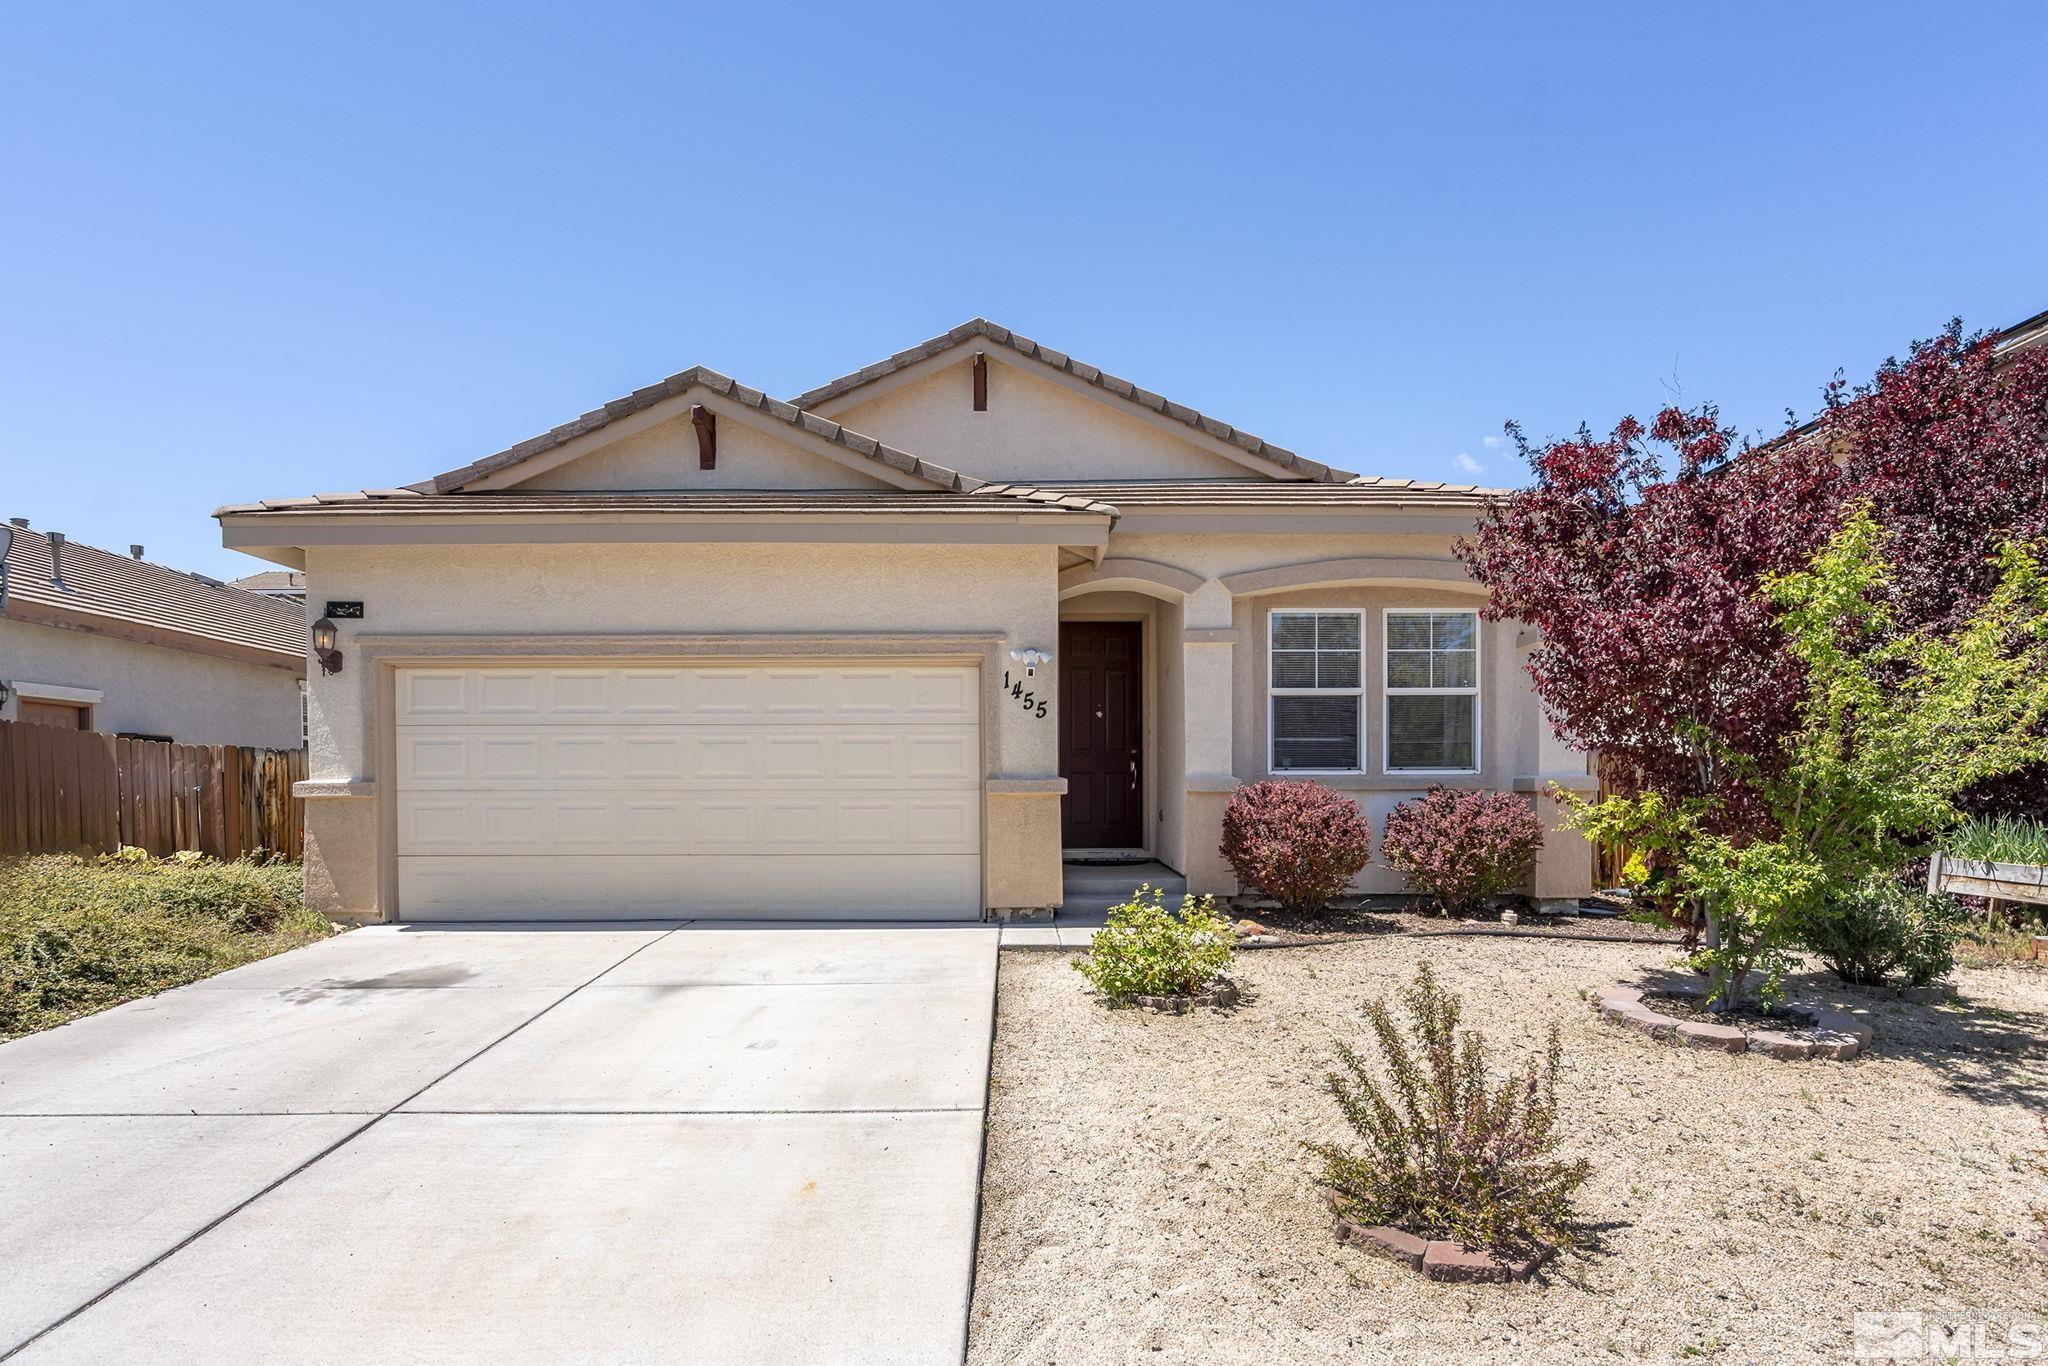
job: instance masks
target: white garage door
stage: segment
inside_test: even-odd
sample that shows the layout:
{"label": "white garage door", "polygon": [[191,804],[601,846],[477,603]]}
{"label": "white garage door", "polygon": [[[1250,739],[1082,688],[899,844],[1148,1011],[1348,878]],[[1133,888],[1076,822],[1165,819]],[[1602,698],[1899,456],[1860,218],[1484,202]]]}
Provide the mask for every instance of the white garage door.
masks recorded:
{"label": "white garage door", "polygon": [[970,919],[980,916],[980,758],[978,671],[969,666],[821,665],[415,668],[398,673],[395,706],[400,917],[409,920],[710,916],[744,918]]}

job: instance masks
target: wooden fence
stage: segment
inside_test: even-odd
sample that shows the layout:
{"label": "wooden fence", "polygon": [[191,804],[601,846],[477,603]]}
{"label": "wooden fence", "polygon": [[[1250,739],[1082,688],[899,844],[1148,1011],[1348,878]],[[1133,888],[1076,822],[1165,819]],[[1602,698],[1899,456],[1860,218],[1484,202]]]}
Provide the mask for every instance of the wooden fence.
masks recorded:
{"label": "wooden fence", "polygon": [[185,849],[227,859],[261,848],[298,860],[303,854],[303,800],[292,796],[292,784],[306,776],[306,752],[137,740],[34,724],[0,722],[0,853],[111,852],[123,845],[140,847],[159,857]]}

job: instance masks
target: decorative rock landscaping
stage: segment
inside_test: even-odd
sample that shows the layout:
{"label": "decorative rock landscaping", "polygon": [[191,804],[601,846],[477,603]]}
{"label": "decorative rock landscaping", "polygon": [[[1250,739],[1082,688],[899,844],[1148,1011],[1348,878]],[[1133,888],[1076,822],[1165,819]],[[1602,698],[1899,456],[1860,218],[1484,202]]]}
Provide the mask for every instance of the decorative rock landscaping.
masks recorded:
{"label": "decorative rock landscaping", "polygon": [[1841,1061],[1853,1058],[1870,1045],[1874,1030],[1858,1015],[1804,1002],[1788,1002],[1771,1013],[1784,1018],[1783,1026],[1764,1028],[1686,1019],[1660,1012],[1645,1000],[1646,995],[1704,996],[1704,984],[1694,979],[1667,979],[1651,987],[1618,985],[1601,989],[1594,997],[1594,1006],[1608,1020],[1660,1040],[1692,1047],[1737,1053],[1752,1052],[1783,1060],[1827,1059]]}
{"label": "decorative rock landscaping", "polygon": [[1497,1283],[1526,1281],[1550,1254],[1545,1253],[1527,1259],[1503,1261],[1483,1251],[1472,1250],[1455,1241],[1425,1239],[1410,1232],[1386,1226],[1365,1226],[1343,1214],[1339,1194],[1324,1186],[1320,1191],[1332,1211],[1338,1240],[1420,1272],[1428,1279],[1440,1281]]}

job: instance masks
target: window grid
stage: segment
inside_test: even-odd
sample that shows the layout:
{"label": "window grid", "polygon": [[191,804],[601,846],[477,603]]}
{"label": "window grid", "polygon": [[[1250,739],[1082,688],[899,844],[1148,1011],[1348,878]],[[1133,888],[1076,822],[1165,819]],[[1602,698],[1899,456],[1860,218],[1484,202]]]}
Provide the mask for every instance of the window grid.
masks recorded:
{"label": "window grid", "polygon": [[[1382,671],[1383,689],[1382,730],[1383,774],[1475,774],[1480,771],[1481,722],[1478,612],[1469,609],[1387,608],[1383,612]],[[1394,699],[1401,697],[1471,697],[1469,767],[1393,767],[1392,715]],[[1423,618],[1426,622],[1427,644],[1419,643],[1413,632],[1413,620],[1397,626],[1396,618]],[[1424,665],[1427,683],[1416,683],[1416,665]],[[1396,684],[1397,656],[1404,682]]]}
{"label": "window grid", "polygon": [[[1361,609],[1303,609],[1274,610],[1268,614],[1268,772],[1299,774],[1362,774],[1365,770],[1365,731],[1363,723],[1364,675],[1364,613]],[[1352,739],[1356,752],[1351,766],[1320,767],[1280,766],[1279,701],[1291,697],[1351,698],[1353,707]],[[1305,644],[1299,630],[1303,622],[1308,623],[1309,635]],[[1332,628],[1326,641],[1325,622]],[[1341,739],[1335,736],[1306,738]]]}

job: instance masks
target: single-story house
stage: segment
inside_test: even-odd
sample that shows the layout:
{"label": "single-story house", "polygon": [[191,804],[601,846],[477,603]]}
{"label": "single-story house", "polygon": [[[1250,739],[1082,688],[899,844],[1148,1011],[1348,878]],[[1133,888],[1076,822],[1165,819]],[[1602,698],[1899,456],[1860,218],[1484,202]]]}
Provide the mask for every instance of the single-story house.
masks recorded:
{"label": "single-story house", "polygon": [[[654,916],[952,918],[1040,913],[1062,901],[1063,857],[1144,853],[1181,872],[1195,892],[1238,891],[1217,845],[1232,789],[1268,777],[1310,777],[1356,797],[1375,821],[1435,784],[1526,792],[1549,812],[1548,783],[1591,788],[1586,758],[1555,741],[1521,670],[1528,632],[1480,620],[1481,595],[1450,551],[1490,495],[1478,488],[1358,476],[1304,457],[979,318],[785,402],[701,367],[681,372],[517,446],[414,485],[223,507],[224,544],[305,573],[309,613],[331,624],[334,654],[311,680],[308,893],[330,915],[385,919]],[[1529,890],[1540,899],[1573,899],[1591,888],[1588,846],[1565,832],[1548,839]],[[1394,871],[1374,865],[1359,890],[1398,891]]]}
{"label": "single-story house", "polygon": [[186,743],[298,749],[303,743],[307,629],[303,603],[239,591],[218,581],[144,561],[140,545],[125,557],[33,529],[19,517],[0,530],[6,544],[4,594],[0,594],[0,719]]}

